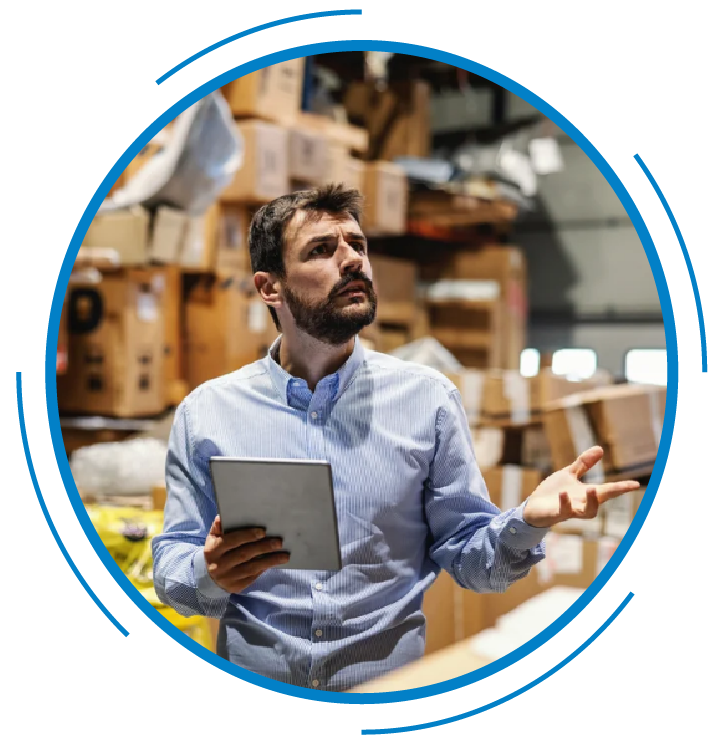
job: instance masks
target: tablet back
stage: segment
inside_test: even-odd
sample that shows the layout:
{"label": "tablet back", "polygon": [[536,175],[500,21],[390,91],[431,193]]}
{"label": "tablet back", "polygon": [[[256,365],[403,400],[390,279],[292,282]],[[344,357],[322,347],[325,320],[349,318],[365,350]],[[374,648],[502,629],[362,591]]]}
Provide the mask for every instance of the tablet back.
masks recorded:
{"label": "tablet back", "polygon": [[280,536],[283,541],[283,548],[291,553],[289,562],[278,568],[303,570],[336,571],[341,569],[341,557],[334,500],[331,467],[329,463],[321,461],[237,458],[233,457],[211,457],[210,468],[220,517],[224,532],[247,527],[263,527],[269,536]]}

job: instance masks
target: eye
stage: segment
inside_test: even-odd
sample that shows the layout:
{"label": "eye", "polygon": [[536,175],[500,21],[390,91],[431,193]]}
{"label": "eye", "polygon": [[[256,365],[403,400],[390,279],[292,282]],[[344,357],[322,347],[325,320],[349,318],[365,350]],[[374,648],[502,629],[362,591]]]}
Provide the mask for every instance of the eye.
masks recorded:
{"label": "eye", "polygon": [[329,251],[328,245],[324,244],[320,244],[315,247],[309,252],[309,256],[311,257],[315,256],[319,256]]}
{"label": "eye", "polygon": [[351,245],[354,250],[361,254],[365,254],[366,252],[366,245],[362,242],[352,242]]}

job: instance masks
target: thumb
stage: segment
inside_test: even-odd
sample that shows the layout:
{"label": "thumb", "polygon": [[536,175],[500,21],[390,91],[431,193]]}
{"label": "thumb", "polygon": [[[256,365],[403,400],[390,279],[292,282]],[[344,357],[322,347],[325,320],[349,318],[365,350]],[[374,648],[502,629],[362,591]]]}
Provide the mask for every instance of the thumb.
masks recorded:
{"label": "thumb", "polygon": [[220,517],[221,516],[217,515],[214,520],[212,524],[210,529],[209,534],[213,536],[221,537],[223,533],[221,525]]}

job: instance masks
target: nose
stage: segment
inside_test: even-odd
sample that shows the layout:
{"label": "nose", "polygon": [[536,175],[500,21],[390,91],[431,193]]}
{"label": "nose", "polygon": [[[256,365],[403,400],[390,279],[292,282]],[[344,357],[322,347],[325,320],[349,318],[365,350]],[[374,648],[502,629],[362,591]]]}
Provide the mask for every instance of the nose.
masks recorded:
{"label": "nose", "polygon": [[352,247],[344,241],[342,240],[339,249],[341,250],[340,254],[342,258],[340,267],[342,275],[355,271],[361,271],[363,267],[363,257]]}

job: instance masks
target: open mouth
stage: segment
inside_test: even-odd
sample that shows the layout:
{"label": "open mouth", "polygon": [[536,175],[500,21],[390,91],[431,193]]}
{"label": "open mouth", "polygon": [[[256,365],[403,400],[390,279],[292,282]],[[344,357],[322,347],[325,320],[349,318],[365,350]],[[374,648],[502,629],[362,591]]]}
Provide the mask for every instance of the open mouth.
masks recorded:
{"label": "open mouth", "polygon": [[367,293],[364,283],[354,282],[345,287],[343,290],[338,293],[338,295],[349,297],[358,296],[362,297],[366,297]]}

